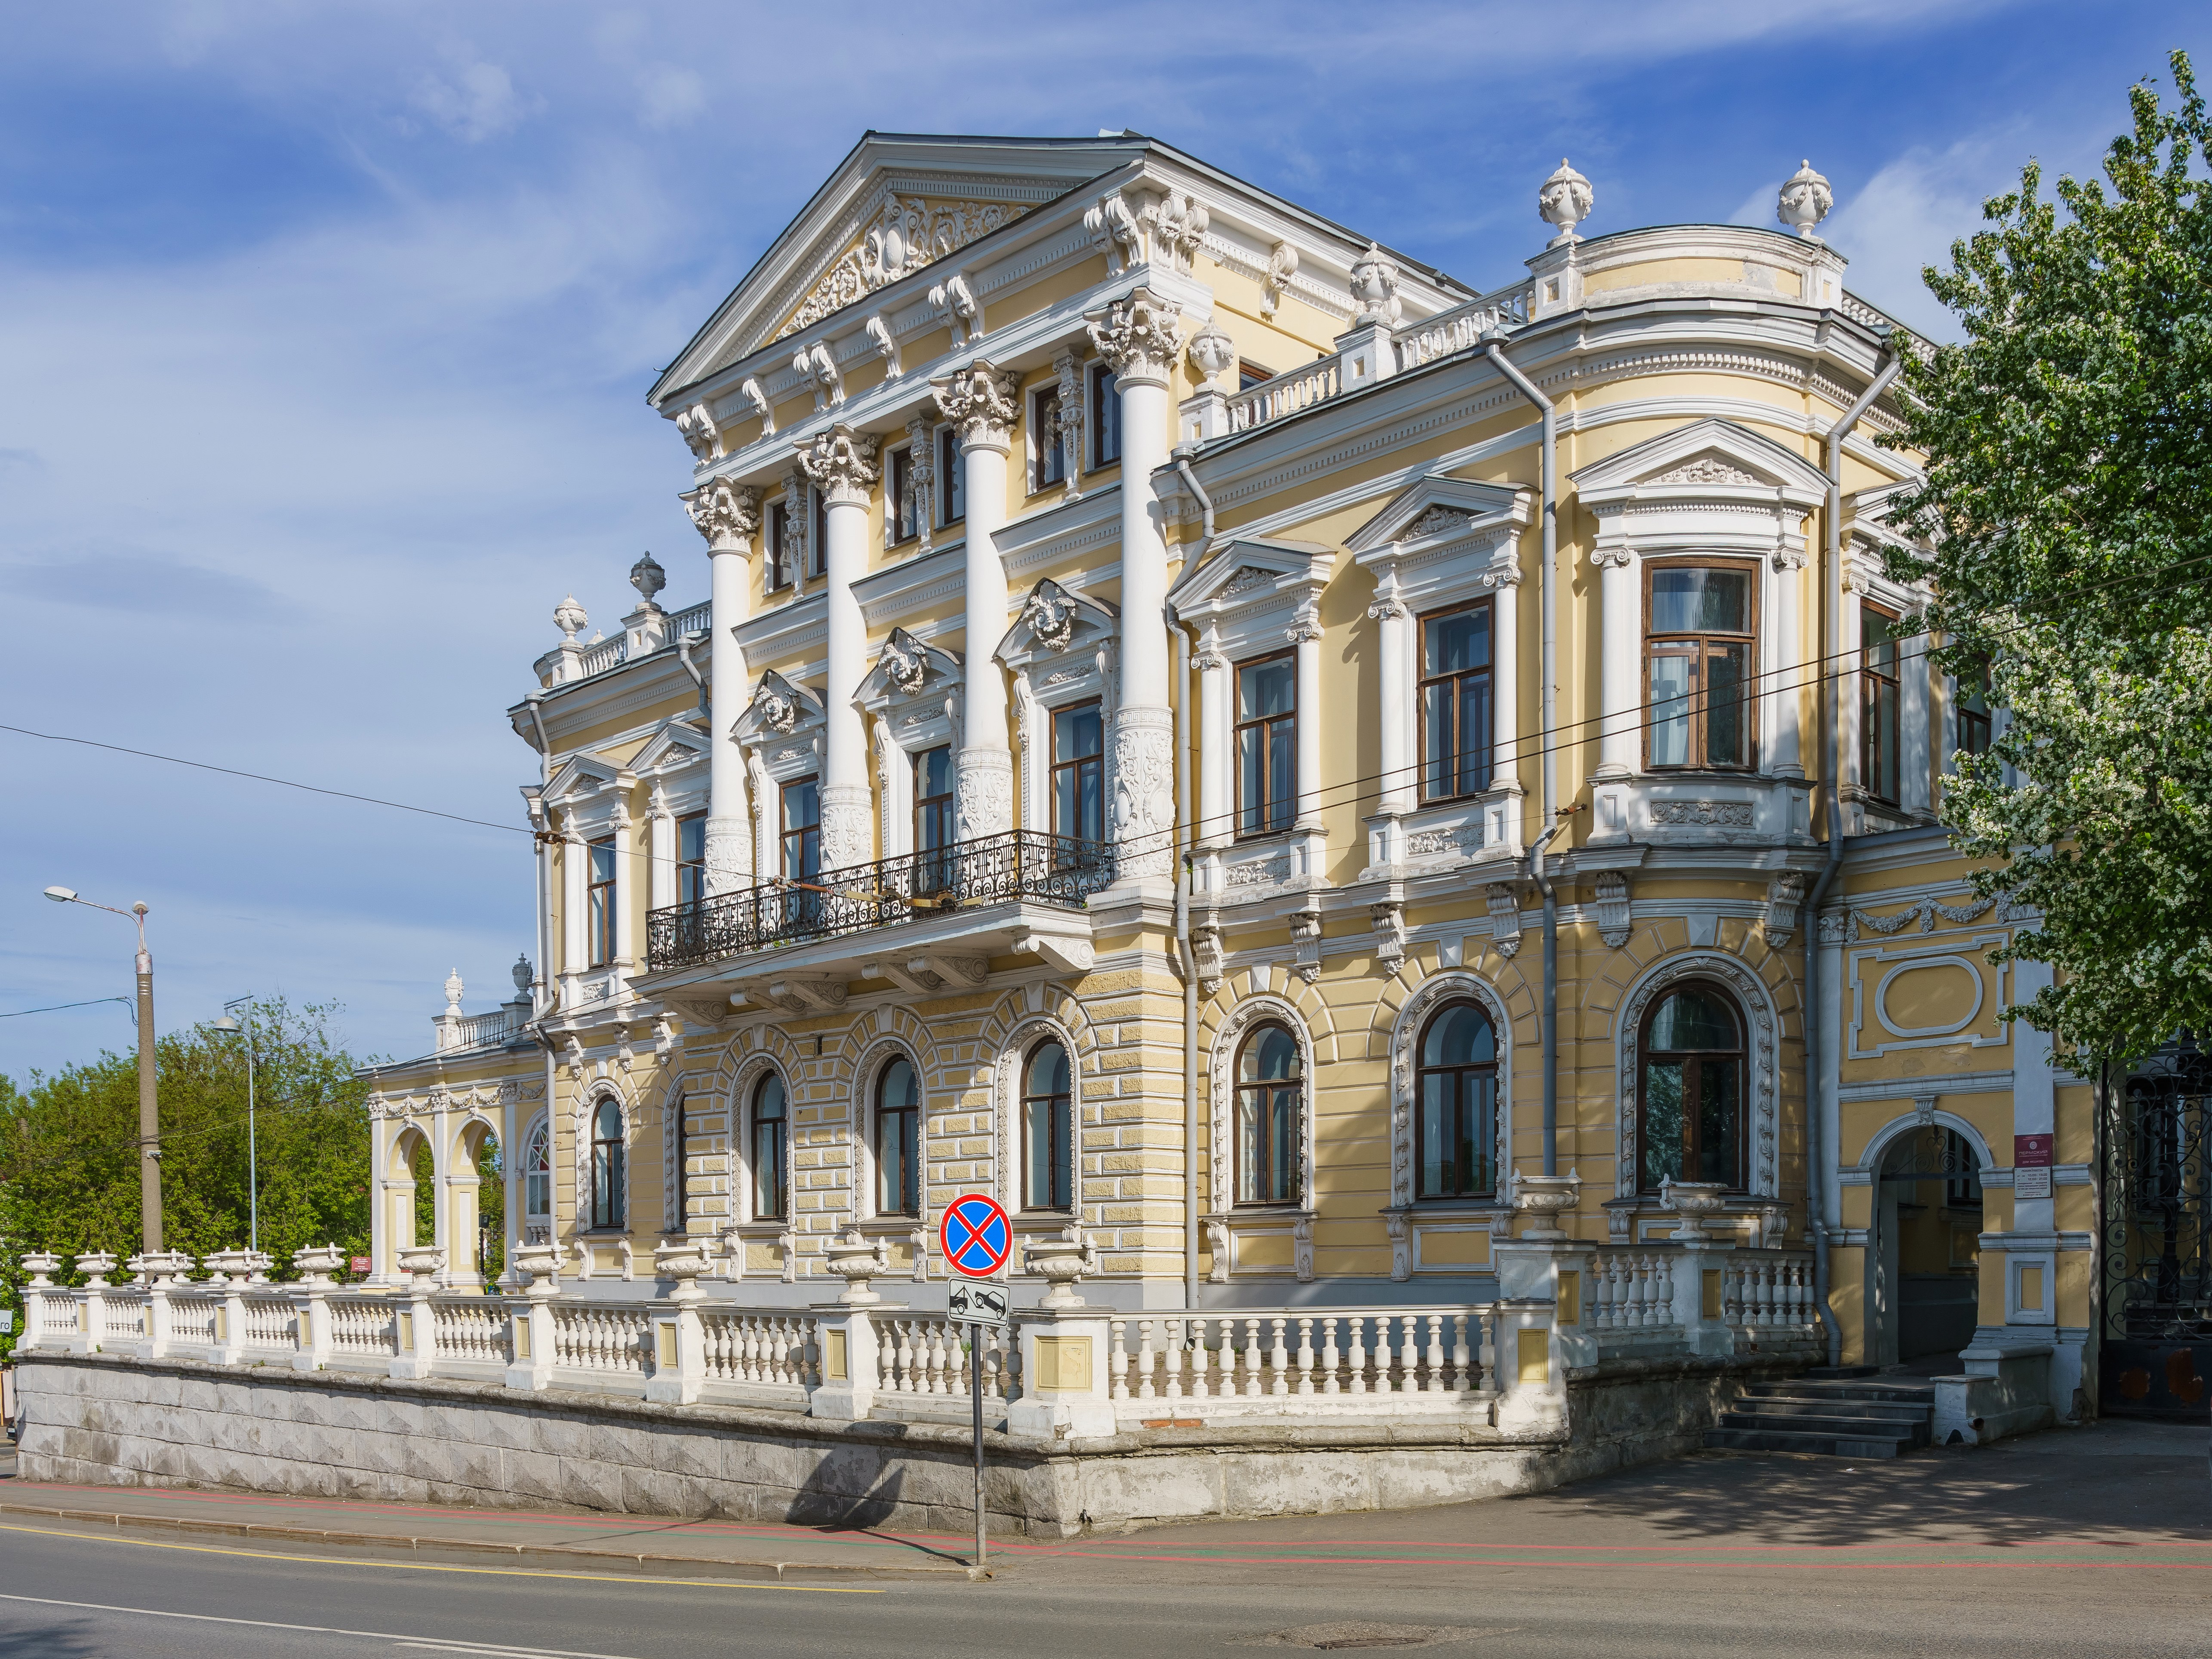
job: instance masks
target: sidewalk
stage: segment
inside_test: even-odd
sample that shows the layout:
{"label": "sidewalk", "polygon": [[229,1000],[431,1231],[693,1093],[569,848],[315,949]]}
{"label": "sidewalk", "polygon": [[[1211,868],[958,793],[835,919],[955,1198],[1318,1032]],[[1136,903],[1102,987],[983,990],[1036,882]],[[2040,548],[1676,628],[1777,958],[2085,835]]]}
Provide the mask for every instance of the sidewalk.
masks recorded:
{"label": "sidewalk", "polygon": [[80,1531],[88,1524],[247,1539],[296,1551],[299,1547],[404,1548],[429,1558],[505,1561],[535,1568],[558,1566],[602,1571],[611,1568],[749,1577],[968,1578],[971,1538],[656,1517],[573,1510],[489,1510],[177,1489],[29,1482],[15,1478],[13,1449],[0,1448],[0,1526],[58,1520]]}

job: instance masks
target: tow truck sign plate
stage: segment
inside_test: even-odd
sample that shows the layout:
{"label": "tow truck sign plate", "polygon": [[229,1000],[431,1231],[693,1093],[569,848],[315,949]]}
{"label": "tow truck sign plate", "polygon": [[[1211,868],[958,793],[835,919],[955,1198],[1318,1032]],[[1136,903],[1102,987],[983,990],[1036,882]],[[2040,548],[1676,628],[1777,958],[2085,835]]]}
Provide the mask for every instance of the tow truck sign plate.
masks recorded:
{"label": "tow truck sign plate", "polygon": [[1009,1322],[1008,1297],[1005,1290],[988,1285],[956,1282],[948,1287],[948,1316],[956,1322],[1003,1326]]}

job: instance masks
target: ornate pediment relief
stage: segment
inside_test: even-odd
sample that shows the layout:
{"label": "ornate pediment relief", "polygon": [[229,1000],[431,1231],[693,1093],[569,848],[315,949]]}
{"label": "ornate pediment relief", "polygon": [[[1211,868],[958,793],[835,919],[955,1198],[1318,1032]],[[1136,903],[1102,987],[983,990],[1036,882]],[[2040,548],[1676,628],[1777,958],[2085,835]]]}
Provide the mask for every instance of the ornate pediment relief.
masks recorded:
{"label": "ornate pediment relief", "polygon": [[763,672],[750,704],[736,723],[732,734],[741,744],[767,744],[820,725],[823,718],[822,704],[816,696],[790,682],[780,673],[772,670]]}
{"label": "ornate pediment relief", "polygon": [[1081,647],[1112,641],[1115,609],[1103,602],[1085,599],[1048,578],[1041,580],[1024,601],[1020,615],[994,654],[1011,665],[1039,658],[1064,655]]}
{"label": "ornate pediment relief", "polygon": [[1652,486],[1706,485],[1758,486],[1771,483],[1729,462],[1716,453],[1709,451],[1643,482]]}
{"label": "ornate pediment relief", "polygon": [[780,340],[1008,224],[1026,210],[1025,204],[998,201],[933,198],[888,191],[863,233],[839,253],[773,337]]}

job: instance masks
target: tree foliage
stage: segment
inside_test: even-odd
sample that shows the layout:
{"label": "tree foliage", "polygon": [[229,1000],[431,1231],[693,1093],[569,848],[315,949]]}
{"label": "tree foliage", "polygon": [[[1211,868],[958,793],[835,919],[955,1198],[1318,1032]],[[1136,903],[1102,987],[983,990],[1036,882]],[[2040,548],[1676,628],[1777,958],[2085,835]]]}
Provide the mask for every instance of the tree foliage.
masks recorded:
{"label": "tree foliage", "polygon": [[[33,1072],[27,1089],[0,1077],[0,1284],[10,1305],[20,1306],[21,1255],[42,1248],[69,1256],[104,1249],[125,1260],[141,1248],[136,1054],[110,1052],[47,1076]],[[239,1011],[252,1032],[255,1079],[254,1143],[258,1175],[260,1248],[276,1260],[276,1277],[292,1278],[291,1253],[311,1244],[335,1243],[352,1254],[369,1251],[371,1154],[365,1087],[355,1079],[356,1061],[331,1034],[333,1004],[293,1007],[280,998]],[[156,1055],[165,1246],[199,1255],[248,1243],[247,1040],[201,1024],[157,1039]]]}
{"label": "tree foliage", "polygon": [[2017,191],[1985,204],[1986,228],[1953,246],[1950,270],[1925,271],[1929,288],[1960,319],[1964,341],[1906,361],[1904,428],[1882,441],[1926,456],[1926,481],[1896,501],[1894,522],[1932,553],[1895,550],[1888,562],[1899,579],[1932,578],[1936,599],[1927,617],[1938,666],[1967,678],[1990,672],[1992,703],[2008,714],[1989,754],[1962,759],[1943,811],[1960,849],[1985,861],[1977,884],[2028,915],[2011,954],[2054,964],[2057,983],[2014,1012],[2084,1052],[2113,1060],[2138,1057],[2182,1030],[2212,1034],[2212,196],[2202,168],[2212,137],[2185,54],[2174,54],[2172,106],[2141,84],[2131,92],[2135,130],[2110,146],[2101,180],[2060,177],[2051,201],[2030,164]]}

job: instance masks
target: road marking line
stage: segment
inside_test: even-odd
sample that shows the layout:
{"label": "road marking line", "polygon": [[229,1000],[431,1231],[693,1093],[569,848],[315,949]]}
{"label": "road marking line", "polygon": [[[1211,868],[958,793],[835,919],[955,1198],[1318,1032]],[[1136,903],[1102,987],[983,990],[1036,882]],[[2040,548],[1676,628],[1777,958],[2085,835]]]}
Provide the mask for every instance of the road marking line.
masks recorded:
{"label": "road marking line", "polygon": [[393,1633],[201,1614],[167,1610],[0,1593],[0,1600],[83,1610],[94,1610],[313,1634],[338,1634],[373,1640],[389,1640],[403,1646],[431,1646],[445,1651],[476,1654],[501,1659],[507,1656],[526,1656],[526,1659],[625,1659],[624,1656],[444,1642],[428,1638],[410,1638]]}
{"label": "road marking line", "polygon": [[[781,1590],[793,1593],[840,1595],[879,1595],[886,1592],[879,1588],[802,1585],[706,1578],[684,1578],[481,1567],[456,1565],[313,1557],[281,1552],[256,1551],[33,1528],[0,1523],[0,1530],[101,1543],[304,1564],[601,1583],[678,1586],[728,1589]],[[604,1659],[598,1656],[586,1656],[584,1659]]]}

